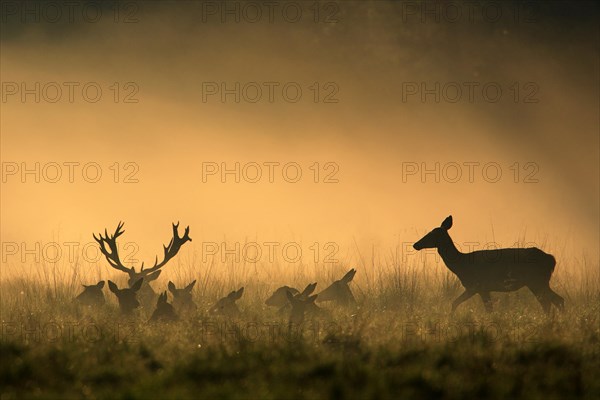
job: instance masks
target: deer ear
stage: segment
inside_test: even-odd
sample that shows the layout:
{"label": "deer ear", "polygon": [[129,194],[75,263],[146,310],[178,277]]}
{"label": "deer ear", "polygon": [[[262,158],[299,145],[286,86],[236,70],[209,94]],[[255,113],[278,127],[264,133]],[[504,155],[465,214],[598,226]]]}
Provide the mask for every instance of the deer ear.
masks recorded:
{"label": "deer ear", "polygon": [[116,294],[120,291],[119,290],[116,284],[113,282],[109,280],[108,279],[108,283],[110,291]]}
{"label": "deer ear", "polygon": [[131,287],[132,290],[136,292],[141,288],[144,278],[141,278],[135,282]]}
{"label": "deer ear", "polygon": [[162,271],[163,270],[159,270],[145,276],[146,281],[152,281],[157,279],[160,275]]}
{"label": "deer ear", "polygon": [[453,223],[453,221],[452,216],[449,216],[442,222],[441,227],[447,230],[448,230],[452,227]]}
{"label": "deer ear", "polygon": [[98,282],[96,286],[101,289],[104,287],[105,283],[104,281],[99,281],[101,282]]}
{"label": "deer ear", "polygon": [[301,293],[301,296],[307,296],[312,292],[311,288],[311,284],[308,284],[305,288]]}
{"label": "deer ear", "polygon": [[187,292],[191,292],[191,291],[196,283],[196,280],[195,280],[189,284],[185,287],[185,289]]}
{"label": "deer ear", "polygon": [[348,283],[352,281],[356,273],[356,269],[352,269],[346,273],[342,279],[342,281]]}
{"label": "deer ear", "polygon": [[239,291],[234,292],[234,299],[237,300],[241,298],[243,294],[244,291],[244,287],[243,287],[238,290]]}
{"label": "deer ear", "polygon": [[317,295],[313,295],[309,297],[308,296],[307,303],[314,303],[316,299],[319,296]]}
{"label": "deer ear", "polygon": [[176,291],[176,286],[171,282],[173,281],[169,281],[168,283],[168,287],[169,291],[171,291],[174,295]]}

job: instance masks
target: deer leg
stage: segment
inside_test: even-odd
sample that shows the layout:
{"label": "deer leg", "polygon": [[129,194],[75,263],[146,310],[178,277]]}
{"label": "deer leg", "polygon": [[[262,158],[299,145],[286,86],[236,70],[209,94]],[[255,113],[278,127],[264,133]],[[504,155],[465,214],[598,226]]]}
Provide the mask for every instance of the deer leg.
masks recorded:
{"label": "deer leg", "polygon": [[535,286],[533,287],[529,286],[529,288],[543,308],[543,311],[547,314],[551,313],[550,312],[552,302],[549,297],[550,292],[548,291],[551,289]]}
{"label": "deer leg", "polygon": [[451,313],[454,314],[455,311],[458,306],[459,305],[470,298],[476,293],[468,290],[465,290],[462,294],[453,301]]}
{"label": "deer leg", "polygon": [[493,310],[492,299],[491,301],[490,293],[488,292],[479,292],[479,294],[484,304],[485,308],[487,312],[492,312]]}
{"label": "deer leg", "polygon": [[551,301],[560,311],[564,311],[564,298],[559,295],[555,292],[552,289],[548,288],[550,296]]}

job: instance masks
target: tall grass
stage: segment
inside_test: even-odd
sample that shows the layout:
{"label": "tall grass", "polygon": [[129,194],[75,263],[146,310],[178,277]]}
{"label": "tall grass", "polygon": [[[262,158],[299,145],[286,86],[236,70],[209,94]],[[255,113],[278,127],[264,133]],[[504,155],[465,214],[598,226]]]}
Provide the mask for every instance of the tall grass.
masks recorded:
{"label": "tall grass", "polygon": [[[461,292],[461,285],[438,259],[404,254],[398,248],[382,250],[354,245],[346,249],[344,259],[336,263],[265,261],[254,263],[214,257],[204,258],[191,245],[167,265],[159,279],[151,284],[157,292],[164,290],[170,279],[179,287],[197,279],[193,296],[200,309],[176,323],[156,325],[148,323],[149,309],[129,318],[120,317],[115,297],[105,288],[108,304],[97,311],[80,307],[72,300],[82,289],[81,285],[109,279],[125,286],[127,277],[103,263],[87,263],[83,261],[5,265],[2,269],[0,307],[2,324],[0,382],[1,398],[22,397],[187,397],[276,398],[355,397],[480,397],[551,397],[594,396],[600,394],[594,371],[600,367],[600,274],[598,261],[552,251],[559,261],[550,285],[566,299],[567,313],[545,316],[535,298],[525,289],[511,293],[493,294],[496,311],[487,315],[477,296],[461,305],[455,317],[449,315],[451,301]],[[318,282],[317,293],[353,267],[358,271],[351,285],[359,307],[344,309],[324,305],[329,317],[309,318],[300,331],[289,331],[286,317],[263,304],[269,293],[284,284],[301,289],[310,282]],[[208,314],[208,309],[218,298],[243,285],[246,289],[239,305],[243,315],[233,321]]]}

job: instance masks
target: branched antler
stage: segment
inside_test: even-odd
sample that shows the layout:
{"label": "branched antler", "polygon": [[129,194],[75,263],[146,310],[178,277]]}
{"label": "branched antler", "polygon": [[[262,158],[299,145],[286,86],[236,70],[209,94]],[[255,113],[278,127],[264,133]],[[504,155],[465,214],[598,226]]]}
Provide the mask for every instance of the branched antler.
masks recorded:
{"label": "branched antler", "polygon": [[120,221],[113,235],[109,235],[105,229],[104,236],[100,233],[98,238],[94,233],[93,237],[98,243],[102,253],[113,268],[128,273],[130,277],[145,276],[161,268],[176,255],[183,244],[188,241],[192,240],[189,236],[189,226],[186,228],[183,236],[179,238],[178,231],[179,223],[172,224],[173,232],[173,237],[167,246],[163,246],[164,250],[164,258],[162,262],[158,263],[158,256],[153,267],[145,270],[142,262],[140,273],[135,273],[134,267],[128,268],[123,265],[119,257],[117,248],[116,239],[125,232],[122,230],[124,223]]}
{"label": "branched antler", "polygon": [[162,262],[158,263],[158,255],[156,258],[155,262],[154,267],[144,270],[143,262],[140,270],[147,274],[155,271],[159,269],[163,266],[176,255],[183,244],[188,241],[193,241],[189,236],[189,226],[186,228],[183,236],[179,238],[178,231],[179,222],[176,224],[172,224],[173,228],[173,237],[170,241],[168,246],[163,246],[164,250],[164,258]]}
{"label": "branched antler", "polygon": [[[114,233],[112,236],[108,234],[106,228],[105,230],[104,238],[100,232],[99,237],[93,234],[94,239],[99,243],[100,250],[107,260],[112,267],[118,270],[125,272],[129,274],[133,271],[133,268],[130,269],[124,266],[120,260],[116,243],[116,239],[124,233],[122,229],[124,223],[120,221]],[[107,249],[107,245],[110,251],[110,253]]]}

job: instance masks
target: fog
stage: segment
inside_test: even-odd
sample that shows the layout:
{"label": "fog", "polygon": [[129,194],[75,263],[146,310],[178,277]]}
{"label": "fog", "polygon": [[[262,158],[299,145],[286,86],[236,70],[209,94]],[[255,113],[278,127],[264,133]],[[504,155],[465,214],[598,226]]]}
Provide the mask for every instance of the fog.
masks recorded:
{"label": "fog", "polygon": [[[453,239],[460,243],[494,241],[505,247],[521,240],[542,248],[598,259],[599,227],[598,9],[550,3],[547,8],[523,9],[522,3],[502,3],[503,16],[493,23],[479,11],[451,22],[443,10],[420,15],[417,2],[366,2],[320,3],[318,18],[307,3],[301,3],[302,19],[289,23],[279,11],[283,3],[278,3],[271,23],[262,4],[263,17],[257,22],[216,14],[202,2],[145,2],[120,14],[116,23],[109,4],[102,8],[102,18],[90,24],[77,12],[73,21],[22,23],[23,16],[3,7],[0,69],[2,82],[1,129],[2,184],[1,205],[2,263],[20,263],[20,255],[7,255],[4,243],[15,242],[33,248],[36,242],[92,241],[91,234],[125,221],[125,240],[140,243],[139,259],[150,262],[169,238],[171,221],[191,226],[192,245],[199,249],[203,241],[290,241],[338,243],[342,262],[348,248],[377,246],[383,253],[405,242],[414,242],[450,214],[454,216]],[[232,173],[221,176],[223,165],[232,170],[239,163],[239,184]],[[47,83],[56,81],[63,93],[55,103],[55,87]],[[95,102],[89,101],[98,85],[103,95]],[[65,82],[74,82],[72,103]],[[21,97],[24,86],[39,93]],[[22,174],[24,168],[35,169],[39,162],[39,173]],[[222,96],[222,81],[227,89],[239,92]],[[439,172],[422,175],[423,168],[435,169]],[[299,86],[303,95],[296,101],[294,92]],[[81,88],[92,82],[92,89],[84,93]],[[255,183],[257,164],[262,174]],[[207,2],[218,10],[222,3]],[[62,176],[55,180],[57,165]],[[496,101],[495,89],[503,91]]]}

